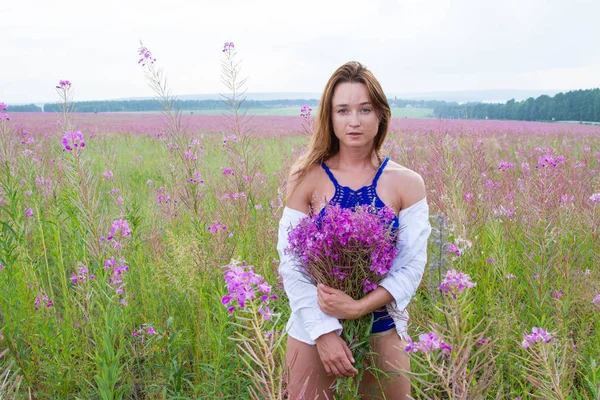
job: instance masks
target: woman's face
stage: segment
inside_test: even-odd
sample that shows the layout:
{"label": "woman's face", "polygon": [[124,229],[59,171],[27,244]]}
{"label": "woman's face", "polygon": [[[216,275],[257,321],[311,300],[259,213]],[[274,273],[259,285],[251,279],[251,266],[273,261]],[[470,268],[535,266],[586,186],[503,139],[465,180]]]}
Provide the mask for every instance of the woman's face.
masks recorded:
{"label": "woman's face", "polygon": [[367,147],[371,147],[378,131],[379,123],[379,119],[372,104],[370,102],[366,85],[361,83],[347,83],[339,83],[334,90],[332,101],[332,123],[335,136],[340,140],[340,147],[356,148]]}

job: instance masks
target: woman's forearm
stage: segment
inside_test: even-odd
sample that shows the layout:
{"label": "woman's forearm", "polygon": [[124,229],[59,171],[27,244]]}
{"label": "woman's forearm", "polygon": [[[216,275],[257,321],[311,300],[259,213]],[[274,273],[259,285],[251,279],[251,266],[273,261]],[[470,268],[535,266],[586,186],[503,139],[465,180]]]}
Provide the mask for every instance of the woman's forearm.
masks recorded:
{"label": "woman's forearm", "polygon": [[359,300],[360,308],[359,317],[366,315],[394,301],[393,296],[384,288],[379,286],[364,297]]}

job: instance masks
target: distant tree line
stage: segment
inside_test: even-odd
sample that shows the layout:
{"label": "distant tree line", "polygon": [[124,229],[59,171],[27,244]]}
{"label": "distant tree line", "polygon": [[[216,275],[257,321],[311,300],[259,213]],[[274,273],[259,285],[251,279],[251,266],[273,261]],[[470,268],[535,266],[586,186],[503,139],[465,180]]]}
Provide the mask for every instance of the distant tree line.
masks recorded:
{"label": "distant tree line", "polygon": [[[97,101],[75,102],[74,105],[78,112],[91,112],[95,113],[108,112],[136,112],[161,111],[161,104],[156,100],[125,100],[121,101]],[[307,105],[316,106],[319,100],[311,99],[295,99],[293,100],[244,100],[243,107],[251,108],[275,108]],[[174,102],[174,106],[184,111],[205,110],[221,110],[227,108],[227,104],[220,100],[178,100]],[[44,104],[44,112],[55,112],[60,110],[60,105],[56,103]]]}
{"label": "distant tree line", "polygon": [[42,108],[34,104],[28,104],[26,105],[8,105],[7,110],[7,112],[42,112]]}
{"label": "distant tree line", "polygon": [[[408,107],[433,108],[433,114],[439,118],[466,119],[492,119],[542,121],[581,121],[600,122],[600,88],[594,89],[570,91],[566,93],[560,93],[552,97],[545,95],[521,101],[516,101],[512,99],[505,103],[487,103],[473,102],[462,104],[451,102],[432,100],[408,100],[395,98],[388,100],[391,106],[403,108]],[[78,112],[100,113],[107,112],[138,112],[161,111],[161,104],[155,100],[123,100],[121,101],[98,101],[76,102],[75,107]],[[262,109],[288,107],[299,107],[303,105],[318,106],[318,99],[294,99],[292,100],[245,100],[244,107]],[[174,105],[183,111],[208,110],[221,110],[226,108],[226,104],[221,100],[177,100]],[[33,104],[8,106],[8,112],[42,112],[41,108]],[[56,103],[50,103],[43,106],[43,112],[60,112],[60,105]]]}
{"label": "distant tree line", "polygon": [[552,97],[545,95],[521,101],[510,100],[504,104],[482,103],[450,104],[440,105],[434,108],[434,115],[439,118],[472,119],[492,119],[538,121],[579,121],[600,122],[600,88],[593,89],[570,91],[566,93],[559,93]]}

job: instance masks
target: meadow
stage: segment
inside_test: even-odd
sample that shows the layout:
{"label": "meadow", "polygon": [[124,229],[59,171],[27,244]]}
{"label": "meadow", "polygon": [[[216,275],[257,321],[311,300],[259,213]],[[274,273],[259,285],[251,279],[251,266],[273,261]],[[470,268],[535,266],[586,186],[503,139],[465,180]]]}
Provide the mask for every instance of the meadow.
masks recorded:
{"label": "meadow", "polygon": [[[174,110],[164,76],[146,47],[139,48],[140,62],[165,111],[161,114],[75,114],[70,81],[60,81],[56,87],[62,106],[61,114],[7,113],[4,103],[0,103],[0,399],[285,399],[285,324],[291,311],[278,273],[277,232],[284,204],[285,182],[291,163],[303,150],[313,120],[311,116],[243,116],[238,96],[240,85],[232,42],[224,45],[223,80],[231,96],[228,115],[183,115]],[[411,361],[412,396],[421,399],[600,399],[600,126],[501,121],[472,121],[395,118],[382,151],[393,160],[419,173],[426,183],[431,225],[427,266],[420,286],[408,307],[410,342],[406,349]],[[243,288],[245,300],[233,291]]]}
{"label": "meadow", "polygon": [[[187,398],[280,398],[286,322],[290,310],[277,273],[276,239],[287,169],[306,141],[301,117],[254,117],[242,141],[227,131],[231,121],[223,116],[182,116],[186,136],[169,133],[164,115],[75,115],[71,121],[62,115],[14,114],[0,127],[0,199],[1,397],[42,399]],[[409,307],[411,337],[434,331],[456,350],[447,355],[439,351],[411,353],[415,398],[519,398],[596,399],[600,396],[599,239],[600,201],[600,131],[597,127],[515,122],[423,120],[395,119],[384,149],[392,159],[420,173],[426,182],[432,222],[428,265],[420,287]],[[227,293],[223,273],[233,258],[244,262],[264,277],[279,300],[270,300],[271,318],[263,318],[251,307],[230,313],[220,300]],[[467,273],[476,284],[454,302],[438,289],[446,271],[454,269]],[[535,326],[548,330],[554,339],[525,347],[521,343]],[[68,124],[82,133],[67,150],[61,139]]]}

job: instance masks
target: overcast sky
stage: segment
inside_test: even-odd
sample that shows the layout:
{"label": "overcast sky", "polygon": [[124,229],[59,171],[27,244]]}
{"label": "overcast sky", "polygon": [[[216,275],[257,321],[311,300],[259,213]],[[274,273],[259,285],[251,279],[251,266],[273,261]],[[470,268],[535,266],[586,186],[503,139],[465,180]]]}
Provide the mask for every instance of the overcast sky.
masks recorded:
{"label": "overcast sky", "polygon": [[247,87],[250,92],[320,92],[329,76],[344,62],[354,60],[362,62],[374,73],[387,93],[492,89],[580,89],[600,87],[600,55],[598,51],[600,0],[377,0],[347,1],[227,0],[210,1],[202,0],[99,0],[13,0],[0,5],[0,101],[11,103],[55,101],[54,87],[60,79],[70,79],[76,90],[76,100],[109,99],[153,95],[137,62],[140,38],[152,52],[167,74],[172,92],[179,94],[215,93],[225,92],[219,77],[223,43],[232,40],[242,60],[242,74],[249,77]]}

